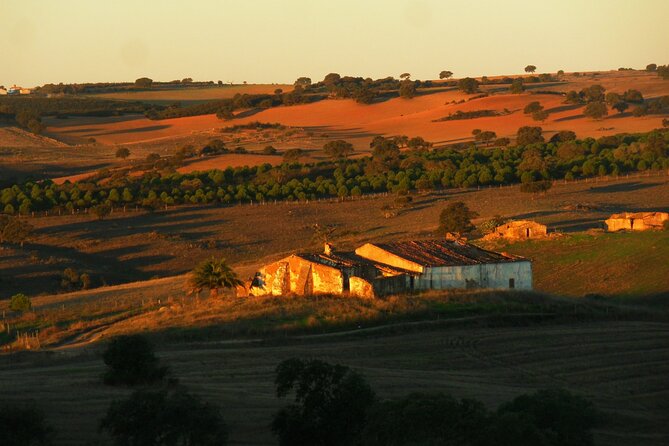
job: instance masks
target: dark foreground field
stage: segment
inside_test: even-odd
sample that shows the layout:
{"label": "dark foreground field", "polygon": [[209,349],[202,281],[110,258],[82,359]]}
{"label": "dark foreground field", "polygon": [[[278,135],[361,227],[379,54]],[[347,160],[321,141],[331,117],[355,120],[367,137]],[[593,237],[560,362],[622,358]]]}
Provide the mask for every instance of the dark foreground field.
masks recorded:
{"label": "dark foreground field", "polygon": [[[318,358],[352,366],[364,374],[382,397],[398,396],[414,391],[444,391],[459,397],[474,397],[493,407],[520,394],[546,387],[563,387],[592,399],[605,417],[595,433],[596,445],[667,445],[669,440],[669,327],[666,323],[634,321],[601,322],[534,325],[515,327],[491,327],[459,325],[414,327],[404,332],[398,327],[395,333],[361,333],[347,336],[327,336],[265,344],[240,343],[197,345],[176,345],[159,349],[160,356],[171,365],[181,382],[206,399],[219,404],[230,427],[232,445],[276,444],[268,427],[273,412],[283,403],[274,396],[273,369],[282,360],[293,356]],[[110,444],[97,430],[97,424],[111,400],[124,397],[130,391],[102,386],[98,378],[103,370],[101,360],[95,351],[77,351],[0,357],[0,399],[33,399],[46,411],[48,420],[58,431],[56,445]]]}

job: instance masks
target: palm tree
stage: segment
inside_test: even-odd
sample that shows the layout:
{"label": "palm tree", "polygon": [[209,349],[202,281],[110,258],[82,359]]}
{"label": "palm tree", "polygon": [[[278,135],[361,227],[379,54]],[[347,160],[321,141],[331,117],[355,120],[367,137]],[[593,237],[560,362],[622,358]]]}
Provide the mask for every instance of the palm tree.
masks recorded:
{"label": "palm tree", "polygon": [[194,292],[199,293],[204,288],[209,288],[211,297],[218,297],[218,288],[229,288],[234,289],[236,286],[244,284],[238,278],[236,273],[227,265],[226,261],[222,258],[218,260],[212,256],[210,259],[204,261],[197,265],[191,273],[189,280],[189,284]]}

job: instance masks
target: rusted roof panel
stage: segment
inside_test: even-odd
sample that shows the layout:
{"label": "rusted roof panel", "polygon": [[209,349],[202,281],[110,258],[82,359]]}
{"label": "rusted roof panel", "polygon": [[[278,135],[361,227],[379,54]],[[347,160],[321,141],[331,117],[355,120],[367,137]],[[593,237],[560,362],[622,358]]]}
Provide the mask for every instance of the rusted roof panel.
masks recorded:
{"label": "rusted roof panel", "polygon": [[361,257],[354,252],[333,252],[329,254],[321,253],[301,253],[296,255],[310,262],[318,263],[336,268],[352,268],[373,267],[383,272],[390,274],[416,274],[410,271],[376,262],[372,260]]}
{"label": "rusted roof panel", "polygon": [[510,262],[527,260],[522,257],[488,251],[470,244],[446,240],[422,240],[387,243],[374,243],[375,246],[404,259],[426,267],[452,266]]}

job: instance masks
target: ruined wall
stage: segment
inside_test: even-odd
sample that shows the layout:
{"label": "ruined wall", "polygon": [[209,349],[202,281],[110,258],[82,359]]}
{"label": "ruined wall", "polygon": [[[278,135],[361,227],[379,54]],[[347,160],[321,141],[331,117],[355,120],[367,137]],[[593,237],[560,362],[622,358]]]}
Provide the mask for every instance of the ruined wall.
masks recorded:
{"label": "ruined wall", "polygon": [[510,279],[513,279],[514,289],[528,290],[532,289],[532,276],[531,263],[526,261],[484,264],[461,266],[426,268],[425,273],[415,279],[414,289],[482,288],[508,289],[510,285]]}
{"label": "ruined wall", "polygon": [[340,270],[324,265],[317,264],[313,263],[312,266],[313,294],[341,294],[344,290],[344,275]]}
{"label": "ruined wall", "polygon": [[405,293],[410,291],[410,284],[411,276],[404,274],[386,277],[379,277],[373,281],[374,291],[377,296],[382,296]]}
{"label": "ruined wall", "polygon": [[632,225],[632,220],[625,218],[610,218],[605,221],[605,223],[607,226],[607,230],[610,232],[614,232],[622,230],[631,230],[632,228],[631,223]]}
{"label": "ruined wall", "polygon": [[366,280],[360,277],[354,276],[349,278],[350,290],[350,295],[359,297],[368,298],[373,298],[378,296],[375,292],[373,284]]}
{"label": "ruined wall", "polygon": [[356,249],[355,253],[360,256],[374,261],[406,270],[410,271],[421,272],[423,271],[423,266],[407,260],[386,251],[374,245],[368,243]]}
{"label": "ruined wall", "polygon": [[545,237],[547,234],[547,226],[531,221],[514,221],[498,226],[492,233],[500,237],[511,239],[521,239]]}
{"label": "ruined wall", "polygon": [[615,214],[605,221],[608,232],[614,232],[622,230],[633,230],[637,231],[654,230],[659,230],[663,229],[664,222],[669,220],[669,214],[662,212],[641,212],[637,213],[627,213]]}

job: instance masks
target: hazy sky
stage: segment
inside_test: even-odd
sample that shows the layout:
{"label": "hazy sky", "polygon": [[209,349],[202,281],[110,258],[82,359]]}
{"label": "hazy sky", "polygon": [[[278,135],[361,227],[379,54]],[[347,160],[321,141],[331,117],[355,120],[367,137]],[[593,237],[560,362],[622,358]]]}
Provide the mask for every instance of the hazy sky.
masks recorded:
{"label": "hazy sky", "polygon": [[669,48],[666,28],[669,17],[669,0],[286,0],[0,0],[0,84],[32,86],[48,83],[131,81],[144,75],[160,81],[185,78],[241,83],[293,82],[300,75],[319,80],[329,72],[377,78],[409,71],[415,79],[433,79],[446,68],[458,76],[520,73],[526,64],[535,64],[539,72],[599,70],[615,69],[621,66],[641,68],[652,62],[660,64],[669,63]]}

